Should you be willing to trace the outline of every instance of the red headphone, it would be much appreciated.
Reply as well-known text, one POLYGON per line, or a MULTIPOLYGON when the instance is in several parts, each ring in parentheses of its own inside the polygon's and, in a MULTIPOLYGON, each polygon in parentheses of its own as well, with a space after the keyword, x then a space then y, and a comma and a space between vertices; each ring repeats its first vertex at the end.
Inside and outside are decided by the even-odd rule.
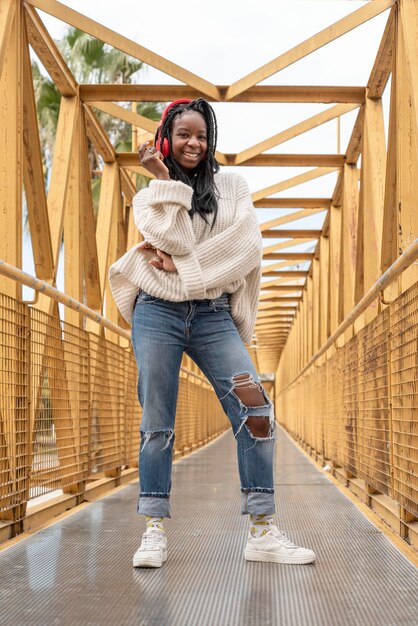
POLYGON ((163 122, 169 110, 174 106, 178 104, 185 104, 193 101, 189 99, 178 99, 168 104, 165 108, 162 114, 161 119, 157 128, 155 140, 155 146, 157 150, 161 151, 164 157, 167 157, 170 153, 169 143, 167 138, 164 139, 161 146, 160 135, 163 122))

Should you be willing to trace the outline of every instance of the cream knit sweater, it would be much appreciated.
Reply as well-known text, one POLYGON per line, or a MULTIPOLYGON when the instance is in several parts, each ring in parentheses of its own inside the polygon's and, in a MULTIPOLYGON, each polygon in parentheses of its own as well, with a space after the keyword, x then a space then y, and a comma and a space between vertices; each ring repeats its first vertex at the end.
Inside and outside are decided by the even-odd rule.
POLYGON ((257 310, 261 275, 262 241, 258 223, 247 184, 241 176, 235 173, 217 173, 214 179, 219 192, 218 213, 213 230, 196 212, 191 219, 189 215, 193 189, 180 181, 151 180, 149 187, 140 191, 133 199, 134 221, 145 240, 172 256, 177 272, 167 272, 153 267, 147 262, 156 255, 153 251, 139 252, 136 245, 110 267, 109 278, 112 294, 123 317, 131 324, 134 301, 140 289, 156 297, 175 302, 197 299, 215 299, 224 292, 230 293, 231 315, 244 342, 249 343, 253 332, 257 310))

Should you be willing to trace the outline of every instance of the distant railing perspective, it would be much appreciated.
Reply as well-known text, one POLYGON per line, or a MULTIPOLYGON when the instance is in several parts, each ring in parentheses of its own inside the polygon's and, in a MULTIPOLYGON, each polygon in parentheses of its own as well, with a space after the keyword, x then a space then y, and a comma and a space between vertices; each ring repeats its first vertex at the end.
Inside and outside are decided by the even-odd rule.
POLYGON ((294 378, 295 370, 290 366, 292 341, 286 345, 278 371, 276 404, 278 420, 292 435, 341 479, 398 532, 418 548, 418 398, 418 282, 414 284, 386 307, 370 322, 339 347, 336 340, 365 310, 372 300, 409 265, 418 257, 418 239, 376 283, 325 344, 294 378))
MULTIPOLYGON (((34 525, 28 522, 27 503, 47 494, 61 495, 62 510, 85 500, 93 485, 108 477, 118 479, 109 485, 118 484, 125 473, 131 480, 138 464, 139 436, 141 413, 136 394, 136 365, 132 350, 118 345, 104 336, 104 321, 96 317, 99 324, 97 334, 72 325, 29 305, 0 293, 0 539, 6 539, 34 525), (62 494, 72 494, 66 498, 62 494)), ((195 366, 185 361, 180 373, 180 386, 176 426, 175 455, 181 455, 203 445, 227 428, 227 420, 211 386, 195 366)), ((46 293, 51 287, 17 269, 2 263, 0 271, 23 282, 32 280, 32 286, 46 293)), ((64 302, 68 297, 54 289, 54 299, 64 302)), ((127 331, 119 328, 121 336, 127 337, 127 331)), ((49 515, 55 515, 60 510, 54 507, 49 515)), ((117 331, 116 324, 111 324, 112 332, 117 331)))

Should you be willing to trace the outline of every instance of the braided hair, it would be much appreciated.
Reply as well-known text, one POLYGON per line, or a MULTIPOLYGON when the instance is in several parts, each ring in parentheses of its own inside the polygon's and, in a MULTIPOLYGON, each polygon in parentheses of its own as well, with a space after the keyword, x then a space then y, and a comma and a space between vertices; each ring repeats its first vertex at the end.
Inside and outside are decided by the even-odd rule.
POLYGON ((217 138, 217 123, 213 109, 206 100, 199 98, 190 102, 173 105, 168 111, 159 130, 158 138, 162 144, 166 138, 170 149, 169 155, 164 158, 164 162, 168 169, 171 179, 180 181, 192 187, 194 191, 192 198, 192 207, 190 213, 191 218, 194 213, 199 213, 208 224, 207 214, 213 213, 212 229, 216 219, 218 208, 218 193, 213 176, 219 171, 219 165, 215 157, 217 138), (192 178, 187 175, 172 156, 172 146, 171 135, 174 119, 178 116, 188 111, 199 112, 205 120, 207 129, 207 152, 205 158, 198 165, 192 178))

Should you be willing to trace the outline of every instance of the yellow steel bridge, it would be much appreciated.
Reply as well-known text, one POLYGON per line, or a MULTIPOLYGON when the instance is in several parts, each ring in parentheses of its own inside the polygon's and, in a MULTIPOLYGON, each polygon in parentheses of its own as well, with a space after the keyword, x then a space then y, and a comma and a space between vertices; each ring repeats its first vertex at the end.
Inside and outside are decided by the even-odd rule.
MULTIPOLYGON (((418 206, 418 2, 414 0, 372 0, 229 86, 214 84, 55 0, 0 0, 0 538, 5 581, 0 601, 6 624, 333 624, 417 624, 418 606, 418 206), (318 546, 318 564, 295 572, 240 564, 239 537, 242 521, 235 521, 233 443, 226 419, 208 381, 188 357, 183 360, 176 427, 175 474, 184 496, 173 494, 181 516, 197 516, 197 527, 172 567, 154 579, 132 578, 130 555, 139 532, 134 515, 141 411, 136 398, 136 370, 129 330, 117 310, 107 283, 108 266, 142 238, 133 223, 131 206, 139 175, 150 175, 138 163, 137 146, 155 134, 157 122, 137 112, 138 102, 164 103, 179 98, 203 97, 214 103, 324 103, 324 110, 238 153, 216 153, 221 166, 269 167, 278 172, 276 184, 252 192, 254 205, 272 216, 259 224, 265 242, 259 310, 253 340, 248 349, 274 400, 279 428, 277 468, 279 512, 295 534, 318 546), (382 13, 387 20, 367 84, 352 86, 303 86, 259 84, 277 73, 382 13), (177 80, 177 84, 79 84, 41 18, 40 10, 177 80), (34 51, 60 93, 59 115, 49 177, 46 182, 31 61, 34 51), (272 149, 354 111, 356 116, 349 141, 334 154, 286 154, 272 149), (104 127, 102 114, 131 125, 132 152, 118 152, 104 127), (330 197, 298 197, 295 186, 335 172, 337 182, 330 197), (23 210, 27 212, 35 275, 23 272, 23 210), (98 211, 93 211, 92 177, 101 179, 98 211), (281 166, 311 168, 282 181, 281 166), (225 529, 220 550, 214 539, 221 515, 225 529), (92 172, 88 157, 92 149, 101 167, 92 172), (195 550, 203 550, 207 566, 195 563, 195 550), (33 288, 33 300, 24 300, 23 285, 33 288), (67 558, 72 563, 67 586, 63 572, 67 558), (197 488, 197 480, 208 485, 206 498, 197 488), (390 108, 386 118, 382 101, 384 93, 390 108), (318 229, 303 227, 317 217, 318 229), (59 263, 64 281, 59 290, 59 263)), ((173 535, 183 535, 173 519, 173 535)))

